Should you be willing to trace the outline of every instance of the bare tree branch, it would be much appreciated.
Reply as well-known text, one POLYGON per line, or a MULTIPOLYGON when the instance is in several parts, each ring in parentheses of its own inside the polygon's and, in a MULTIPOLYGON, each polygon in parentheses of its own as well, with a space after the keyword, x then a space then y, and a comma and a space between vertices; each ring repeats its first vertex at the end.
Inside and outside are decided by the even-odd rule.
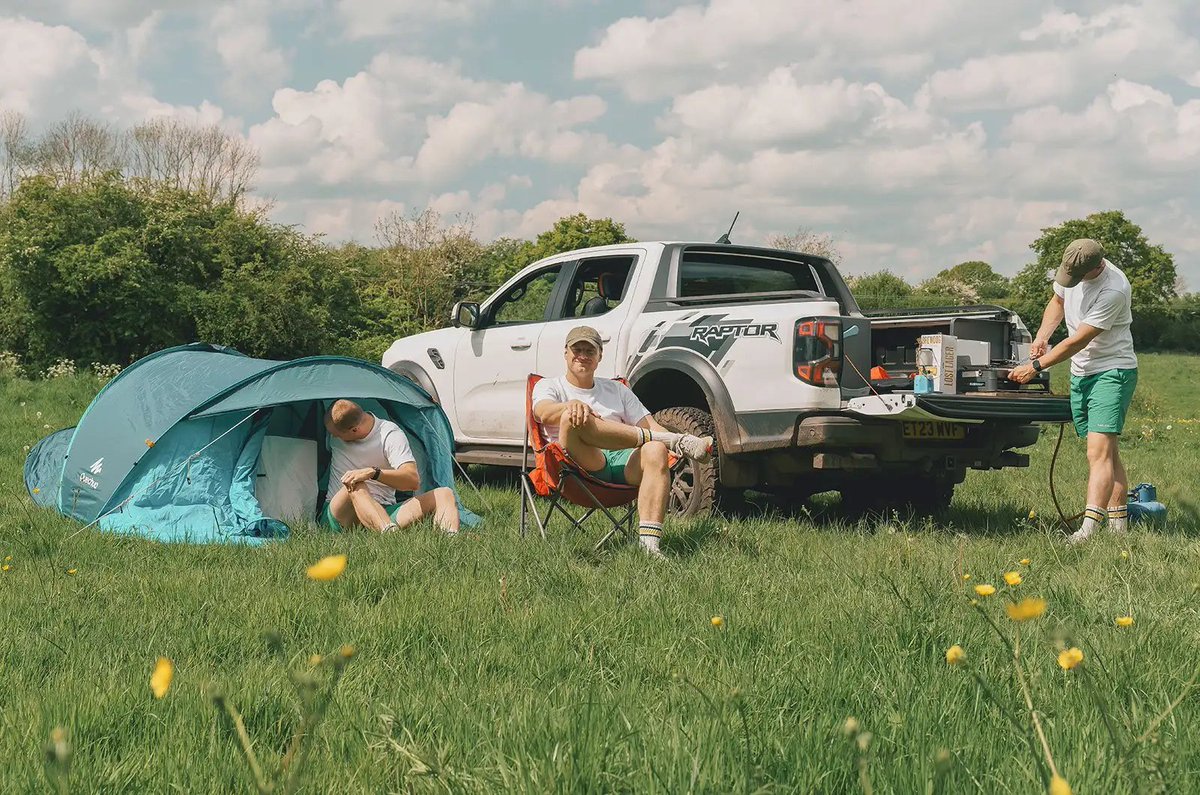
POLYGON ((794 233, 790 235, 778 235, 771 237, 768 241, 769 247, 785 250, 789 250, 824 257, 839 266, 842 262, 843 258, 832 235, 801 227, 794 233))

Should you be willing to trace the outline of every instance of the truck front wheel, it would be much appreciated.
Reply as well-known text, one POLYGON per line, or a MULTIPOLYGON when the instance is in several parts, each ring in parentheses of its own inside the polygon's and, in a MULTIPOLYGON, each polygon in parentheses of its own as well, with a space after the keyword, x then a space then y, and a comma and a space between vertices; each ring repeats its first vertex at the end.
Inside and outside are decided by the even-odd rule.
MULTIPOLYGON (((703 517, 711 514, 716 501, 719 467, 718 451, 714 447, 712 459, 707 463, 701 464, 686 459, 674 474, 668 499, 668 512, 674 516, 687 517, 703 517)), ((709 412, 693 407, 671 407, 655 412, 654 419, 669 431, 700 436, 715 436, 713 420, 709 412)))

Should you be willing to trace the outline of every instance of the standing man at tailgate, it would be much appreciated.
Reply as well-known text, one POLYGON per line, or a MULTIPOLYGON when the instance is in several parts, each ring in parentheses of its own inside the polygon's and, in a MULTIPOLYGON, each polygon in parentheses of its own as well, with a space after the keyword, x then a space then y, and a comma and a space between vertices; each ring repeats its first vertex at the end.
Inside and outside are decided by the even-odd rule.
POLYGON ((1127 277, 1106 258, 1104 248, 1094 240, 1080 238, 1068 244, 1055 277, 1054 296, 1050 299, 1030 352, 1031 362, 1011 370, 1010 379, 1025 384, 1039 371, 1069 359, 1071 363, 1070 396, 1074 424, 1079 437, 1086 438, 1089 470, 1085 516, 1081 527, 1069 537, 1069 543, 1080 544, 1104 525, 1116 532, 1126 532, 1128 523, 1127 493, 1128 478, 1119 454, 1118 441, 1138 378, 1137 362, 1131 332, 1131 288, 1127 277), (1069 337, 1048 351, 1048 339, 1065 318, 1069 337))

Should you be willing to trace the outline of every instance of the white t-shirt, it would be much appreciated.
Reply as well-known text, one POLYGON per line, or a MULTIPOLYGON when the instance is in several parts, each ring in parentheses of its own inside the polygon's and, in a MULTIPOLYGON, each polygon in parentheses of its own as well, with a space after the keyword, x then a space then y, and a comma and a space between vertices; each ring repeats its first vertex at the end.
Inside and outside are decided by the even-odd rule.
MULTIPOLYGON (((535 385, 532 396, 533 406, 547 400, 556 403, 563 403, 573 400, 578 400, 588 405, 599 418, 634 426, 650 414, 631 389, 619 382, 608 378, 595 378, 593 389, 583 389, 572 385, 563 377, 553 378, 544 378, 535 385)), ((544 434, 549 442, 557 442, 559 435, 557 426, 548 426, 543 423, 544 434)))
MULTIPOLYGON (((331 453, 330 472, 327 490, 327 500, 331 500, 342 487, 342 477, 350 470, 377 467, 384 469, 398 469, 405 464, 415 460, 405 434, 399 426, 388 420, 375 417, 371 432, 363 440, 348 442, 329 435, 329 444, 331 453)), ((378 481, 367 481, 365 485, 374 499, 381 504, 388 505, 396 502, 396 490, 378 481)))
POLYGON ((1132 320, 1130 283, 1122 272, 1105 258, 1103 270, 1096 278, 1082 281, 1074 288, 1065 288, 1055 282, 1054 290, 1064 303, 1065 320, 1069 334, 1073 335, 1082 323, 1104 330, 1082 350, 1071 358, 1071 374, 1077 376, 1091 375, 1113 369, 1136 369, 1137 363, 1130 326, 1132 320))

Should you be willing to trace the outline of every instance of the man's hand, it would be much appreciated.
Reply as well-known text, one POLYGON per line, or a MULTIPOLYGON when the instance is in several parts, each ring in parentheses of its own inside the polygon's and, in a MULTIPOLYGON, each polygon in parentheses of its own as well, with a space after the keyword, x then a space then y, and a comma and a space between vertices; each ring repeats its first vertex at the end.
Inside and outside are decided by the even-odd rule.
POLYGON ((374 468, 362 468, 348 471, 343 477, 341 483, 345 486, 347 490, 352 492, 362 483, 371 480, 374 474, 374 468))
POLYGON ((572 427, 579 427, 587 422, 589 418, 593 415, 592 409, 586 404, 578 400, 571 400, 566 403, 563 411, 563 415, 572 427))
POLYGON ((1033 341, 1030 350, 1030 359, 1037 358, 1045 355, 1048 349, 1048 340, 1043 338, 1038 338, 1033 341))
POLYGON ((1033 368, 1032 364, 1022 364, 1012 369, 1009 373, 1008 379, 1021 384, 1028 383, 1037 375, 1037 371, 1033 368))

